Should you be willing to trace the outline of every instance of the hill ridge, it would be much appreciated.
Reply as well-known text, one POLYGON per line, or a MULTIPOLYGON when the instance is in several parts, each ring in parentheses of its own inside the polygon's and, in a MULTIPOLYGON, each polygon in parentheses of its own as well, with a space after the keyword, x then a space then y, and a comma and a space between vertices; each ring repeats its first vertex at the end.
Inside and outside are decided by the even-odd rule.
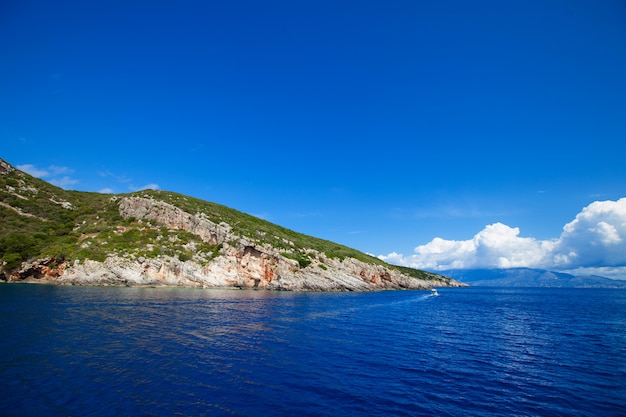
POLYGON ((0 215, 3 221, 0 227, 0 278, 7 282, 42 282, 56 284, 95 285, 127 285, 260 288, 279 290, 360 291, 387 289, 425 289, 434 286, 459 286, 463 284, 438 274, 390 265, 374 257, 332 242, 298 233, 228 207, 173 192, 148 190, 125 194, 105 194, 64 190, 19 170, 0 158, 0 215))

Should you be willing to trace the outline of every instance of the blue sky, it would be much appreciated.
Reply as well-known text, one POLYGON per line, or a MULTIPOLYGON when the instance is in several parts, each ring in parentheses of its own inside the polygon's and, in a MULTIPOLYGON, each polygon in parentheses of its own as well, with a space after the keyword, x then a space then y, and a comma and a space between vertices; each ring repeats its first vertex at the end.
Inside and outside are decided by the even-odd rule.
POLYGON ((64 188, 119 193, 150 187, 174 191, 230 206, 300 232, 335 241, 401 264, 437 269, 454 263, 458 266, 540 266, 569 270, 591 267, 607 275, 626 277, 626 199, 626 104, 626 4, 622 1, 187 1, 8 1, 0 5, 0 157, 64 188), (566 236, 564 226, 582 227, 585 207, 593 236, 573 232, 566 236), (563 262, 568 253, 578 253, 579 262, 563 262))

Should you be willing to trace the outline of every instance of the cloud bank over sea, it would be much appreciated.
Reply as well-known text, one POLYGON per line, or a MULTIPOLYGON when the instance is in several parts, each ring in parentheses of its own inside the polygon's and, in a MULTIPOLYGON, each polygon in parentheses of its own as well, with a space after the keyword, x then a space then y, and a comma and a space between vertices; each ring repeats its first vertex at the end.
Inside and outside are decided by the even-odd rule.
POLYGON ((596 201, 588 205, 570 222, 564 226, 561 234, 558 238, 543 240, 520 236, 520 229, 499 222, 488 225, 470 240, 448 240, 438 237, 427 243, 416 247, 413 254, 405 256, 394 252, 378 257, 393 264, 429 270, 528 267, 570 272, 578 274, 596 274, 614 278, 626 279, 626 197, 615 201, 596 201))

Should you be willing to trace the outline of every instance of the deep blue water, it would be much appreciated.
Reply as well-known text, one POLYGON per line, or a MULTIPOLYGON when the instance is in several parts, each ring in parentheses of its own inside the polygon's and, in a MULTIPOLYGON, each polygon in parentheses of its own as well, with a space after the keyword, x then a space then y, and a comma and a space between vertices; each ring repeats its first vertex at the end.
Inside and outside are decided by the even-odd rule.
POLYGON ((439 298, 417 290, 370 293, 298 293, 222 290, 108 288, 0 285, 0 416, 404 416, 626 416, 626 290, 497 288, 441 289, 439 298))

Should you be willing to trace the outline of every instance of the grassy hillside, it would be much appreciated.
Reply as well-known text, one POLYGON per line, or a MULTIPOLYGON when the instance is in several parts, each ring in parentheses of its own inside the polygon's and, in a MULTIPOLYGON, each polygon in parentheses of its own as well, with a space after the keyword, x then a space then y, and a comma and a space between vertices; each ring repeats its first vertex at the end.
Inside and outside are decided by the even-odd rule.
POLYGON ((123 219, 118 210, 118 200, 124 196, 133 195, 164 201, 192 214, 203 213, 213 222, 230 224, 234 233, 260 244, 268 244, 277 249, 285 256, 296 259, 303 268, 310 262, 308 251, 313 250, 324 253, 331 258, 355 258, 368 263, 386 265, 415 277, 428 279, 428 274, 414 269, 393 267, 374 257, 338 244, 298 233, 255 217, 224 206, 175 193, 162 191, 141 191, 136 193, 115 195, 73 191, 66 191, 11 167, 0 159, 0 259, 6 270, 18 269, 22 262, 47 257, 62 260, 90 259, 102 261, 111 253, 136 259, 141 256, 149 258, 166 255, 175 256, 182 260, 192 259, 203 264, 219 254, 222 245, 209 245, 191 233, 179 230, 171 230, 161 225, 132 218, 123 219))

